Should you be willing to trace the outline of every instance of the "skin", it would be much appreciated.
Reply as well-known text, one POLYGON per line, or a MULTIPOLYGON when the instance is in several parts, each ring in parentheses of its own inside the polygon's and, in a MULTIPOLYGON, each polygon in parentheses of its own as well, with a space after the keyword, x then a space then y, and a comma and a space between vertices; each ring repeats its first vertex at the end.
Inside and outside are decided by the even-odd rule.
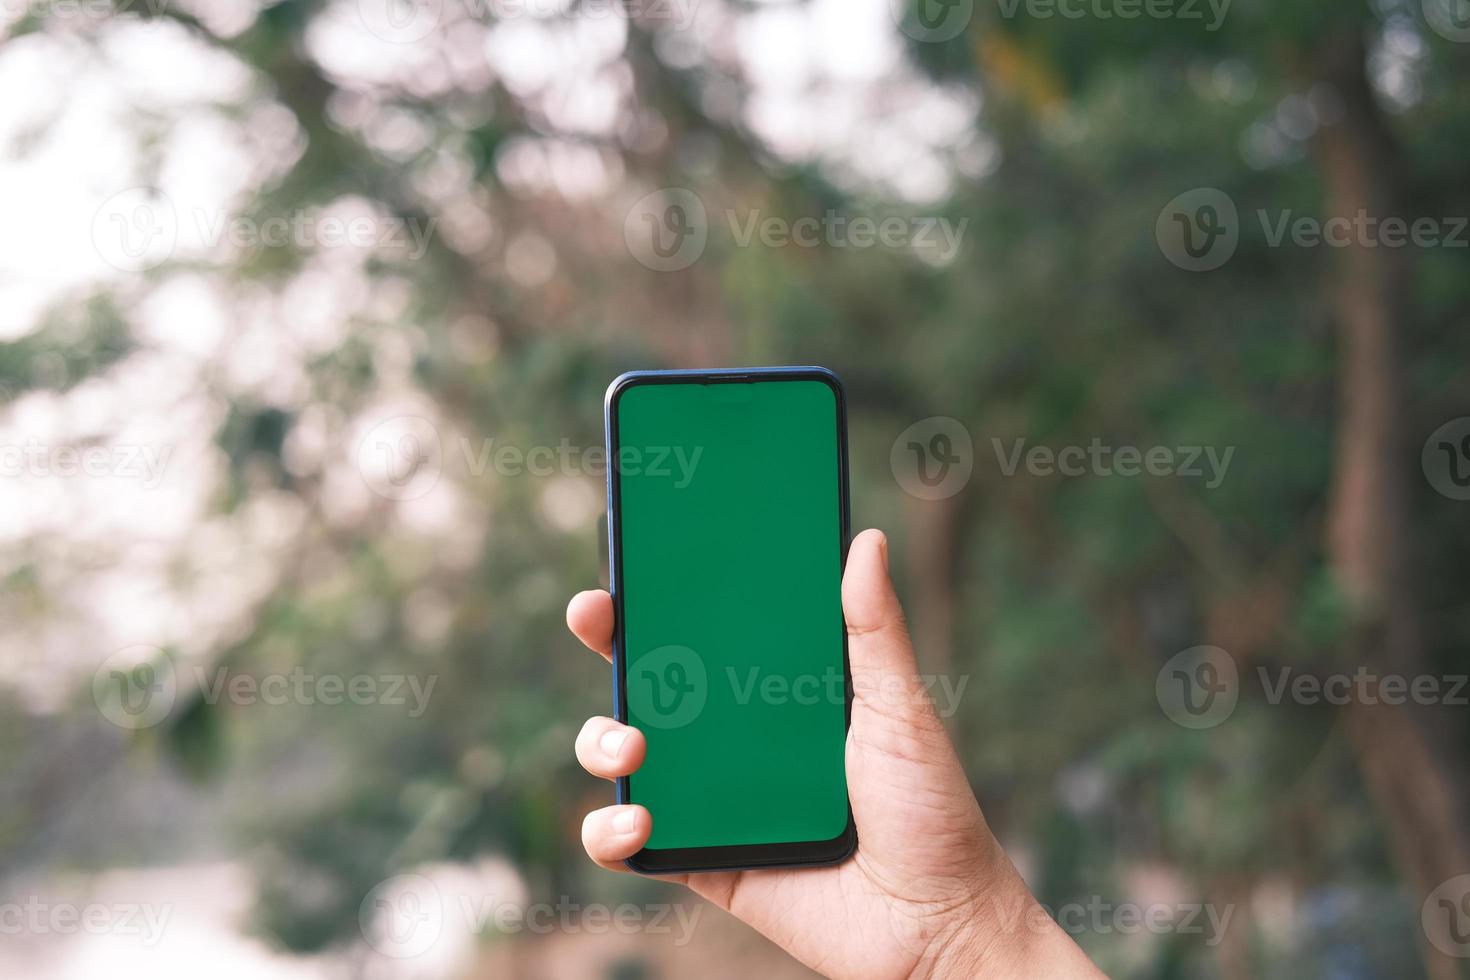
MULTIPOLYGON (((918 676, 914 653, 888 572, 887 541, 881 532, 869 529, 853 539, 841 590, 855 692, 845 766, 860 845, 851 860, 829 868, 707 873, 673 877, 700 896, 743 920, 813 969, 833 978, 1029 977, 1058 978, 1104 976, 1038 904, 987 826, 951 741, 918 676)), ((652 815, 642 805, 608 806, 586 815, 582 841, 591 859, 608 870, 626 872, 622 861, 641 849, 652 831, 652 815)), ((605 716, 587 721, 576 741, 576 757, 586 771, 609 780, 636 772, 646 758, 643 734, 605 716)), ((602 590, 576 594, 566 610, 569 629, 590 649, 610 659, 614 616, 610 595, 602 590)))

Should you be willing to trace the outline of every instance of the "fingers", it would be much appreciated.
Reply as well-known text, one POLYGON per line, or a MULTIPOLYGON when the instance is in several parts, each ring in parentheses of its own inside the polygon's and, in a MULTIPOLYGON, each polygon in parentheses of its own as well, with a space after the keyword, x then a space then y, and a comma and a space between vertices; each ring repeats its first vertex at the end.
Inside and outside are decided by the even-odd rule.
POLYGON ((881 531, 866 530, 852 540, 843 582, 842 598, 849 639, 849 658, 856 707, 873 709, 905 731, 928 731, 942 727, 920 675, 900 604, 888 574, 887 540, 881 531))
POLYGON ((587 721, 576 739, 575 749, 578 762, 591 774, 612 780, 633 773, 642 765, 646 752, 646 742, 641 732, 607 717, 593 717, 587 721))
MULTIPOLYGON (((652 819, 645 807, 636 805, 616 805, 593 811, 584 820, 582 831, 583 845, 590 858, 604 869, 621 872, 629 870, 623 862, 643 848, 651 833, 652 819)), ((576 756, 588 773, 610 779, 631 774, 641 766, 646 753, 646 742, 641 732, 605 717, 594 717, 585 724, 576 741, 576 756)), ((567 608, 566 619, 570 630, 585 646, 611 660, 614 613, 611 597, 605 590, 590 590, 574 595, 567 608)))
POLYGON ((569 629, 585 646, 610 660, 612 653, 612 639, 614 623, 614 611, 611 597, 608 592, 601 590, 591 590, 578 593, 569 602, 566 613, 566 619, 569 629))
POLYGON ((582 838, 585 850, 594 862, 607 869, 617 871, 628 870, 622 862, 642 849, 649 837, 652 825, 651 816, 643 806, 631 804, 611 806, 590 812, 583 821, 582 838))
POLYGON ((853 670, 915 671, 915 660, 905 623, 902 609, 889 577, 887 539, 881 531, 870 529, 862 532, 852 540, 842 585, 842 604, 849 635, 850 658, 853 670))

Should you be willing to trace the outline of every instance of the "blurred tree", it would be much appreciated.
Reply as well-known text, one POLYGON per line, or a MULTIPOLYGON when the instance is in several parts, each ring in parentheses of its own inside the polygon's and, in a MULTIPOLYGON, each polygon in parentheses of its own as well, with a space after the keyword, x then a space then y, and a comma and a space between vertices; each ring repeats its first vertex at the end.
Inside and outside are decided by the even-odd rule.
MULTIPOLYGON (((1188 896, 1236 911, 1218 947, 1180 935, 1145 949, 1116 933, 1082 937, 1107 969, 1141 976, 1288 976, 1329 972, 1333 943, 1359 943, 1363 976, 1408 969, 1418 942, 1431 976, 1455 977, 1454 964, 1419 939, 1417 904, 1441 879, 1467 871, 1464 713, 1355 704, 1341 710, 1265 703, 1254 670, 1463 673, 1470 630, 1463 597, 1464 513, 1423 483, 1411 438, 1466 410, 1470 284, 1457 251, 1271 247, 1253 215, 1470 214, 1463 153, 1470 130, 1470 54, 1435 34, 1409 4, 1237 1, 1220 21, 1038 17, 1021 7, 978 5, 964 32, 907 51, 937 87, 981 114, 942 155, 948 182, 940 204, 903 196, 821 159, 790 159, 764 144, 746 114, 756 82, 718 41, 761 10, 707 1, 713 32, 689 34, 641 14, 615 19, 615 44, 572 41, 615 104, 615 125, 577 127, 550 83, 530 85, 475 63, 493 27, 452 4, 401 74, 365 82, 332 68, 312 30, 335 12, 322 3, 285 0, 233 33, 179 8, 157 15, 250 67, 262 101, 285 107, 301 131, 301 156, 244 207, 257 220, 358 197, 403 220, 442 222, 421 261, 375 257, 361 288, 388 294, 383 310, 353 311, 341 344, 307 360, 308 392, 293 406, 262 404, 209 377, 227 403, 215 437, 229 474, 214 510, 244 520, 261 501, 299 505, 300 525, 241 635, 218 642, 214 661, 229 671, 404 672, 438 679, 426 714, 190 704, 170 732, 191 772, 211 773, 240 797, 234 830, 256 856, 263 887, 256 925, 287 948, 309 951, 354 938, 361 897, 386 875, 430 862, 505 853, 524 870, 533 893, 658 887, 589 871, 576 843, 581 812, 607 796, 570 762, 570 741, 584 714, 607 710, 606 677, 563 633, 564 598, 596 580, 599 474, 510 475, 485 464, 487 445, 597 446, 602 388, 621 369, 661 364, 825 362, 849 381, 857 521, 893 527, 915 633, 929 669, 970 679, 955 726, 988 814, 1035 871, 1044 902, 1133 893, 1142 879, 1181 882, 1188 896), (745 248, 718 234, 690 269, 661 274, 636 263, 621 238, 628 206, 647 191, 695 187, 710 215, 930 214, 968 223, 962 250, 948 263, 904 250, 745 248), (436 516, 384 497, 348 508, 337 475, 352 463, 356 423, 407 386, 443 436, 436 516), (1178 479, 1064 479, 1005 473, 1002 458, 1019 439, 1027 445, 1202 446, 1235 453, 1218 488, 1178 479), (960 418, 975 437, 975 476, 961 495, 932 503, 902 496, 887 465, 895 435, 931 414, 960 418), (1229 650, 1242 672, 1242 705, 1210 731, 1183 731, 1159 713, 1153 679, 1171 654, 1206 642, 1229 650), (1241 209, 1236 254, 1209 273, 1175 269, 1154 239, 1161 209, 1178 194, 1218 187, 1241 209), (1256 900, 1282 887, 1304 911, 1283 938, 1256 900), (423 135, 408 151, 383 149, 389 124, 423 135), (580 196, 566 173, 600 172, 608 186, 580 196), (311 434, 328 449, 294 459, 292 445, 311 434), (1368 910, 1330 900, 1346 880, 1368 910)), ((0 371, 10 385, 46 384, 37 359, 60 349, 71 379, 102 371, 129 352, 128 312, 99 296, 51 313, 48 327, 0 348, 0 371), (88 326, 85 342, 54 343, 73 324, 88 326)), ((234 290, 284 291, 313 269, 311 249, 258 249, 218 274, 234 290)), ((896 82, 878 116, 904 116, 908 89, 896 82)))

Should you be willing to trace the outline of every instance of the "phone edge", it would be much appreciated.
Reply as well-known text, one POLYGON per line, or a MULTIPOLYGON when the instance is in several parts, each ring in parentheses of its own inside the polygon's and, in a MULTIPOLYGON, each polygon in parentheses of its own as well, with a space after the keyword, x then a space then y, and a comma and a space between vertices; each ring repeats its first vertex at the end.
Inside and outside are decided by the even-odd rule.
MULTIPOLYGON (((789 365, 766 367, 702 369, 646 369, 623 372, 613 379, 604 393, 604 432, 608 565, 608 589, 613 603, 612 666, 614 719, 627 725, 627 715, 622 624, 618 502, 613 432, 617 400, 623 392, 641 382, 672 383, 686 379, 731 382, 753 379, 811 376, 824 382, 833 390, 837 412, 840 549, 840 574, 845 571, 851 540, 851 500, 846 387, 833 370, 816 365, 789 365)), ((637 860, 637 854, 622 862, 632 871, 649 876, 764 869, 836 866, 847 860, 857 850, 858 841, 849 788, 848 822, 844 832, 831 840, 840 845, 836 854, 812 860, 783 860, 652 867, 637 860)), ((850 731, 853 692, 846 620, 840 621, 845 685, 845 725, 850 731)), ((615 779, 615 802, 622 806, 630 802, 628 777, 615 779)), ((798 842, 820 844, 828 842, 798 842)))

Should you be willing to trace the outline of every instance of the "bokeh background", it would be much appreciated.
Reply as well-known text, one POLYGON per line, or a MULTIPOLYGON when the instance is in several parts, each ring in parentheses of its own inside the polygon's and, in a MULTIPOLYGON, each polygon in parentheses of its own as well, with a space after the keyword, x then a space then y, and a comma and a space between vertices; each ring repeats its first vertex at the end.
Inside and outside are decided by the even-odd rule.
POLYGON ((1470 670, 1470 6, 1463 0, 600 0, 0 0, 0 975, 20 977, 809 977, 750 930, 672 887, 591 867, 579 847, 580 816, 611 796, 572 761, 571 740, 586 716, 610 710, 610 670, 564 632, 565 599, 600 580, 601 392, 628 368, 819 362, 844 376, 850 400, 855 525, 886 528, 924 669, 957 693, 946 712, 983 808, 1040 897, 1115 977, 1464 977, 1470 970, 1466 672, 1470 670))

